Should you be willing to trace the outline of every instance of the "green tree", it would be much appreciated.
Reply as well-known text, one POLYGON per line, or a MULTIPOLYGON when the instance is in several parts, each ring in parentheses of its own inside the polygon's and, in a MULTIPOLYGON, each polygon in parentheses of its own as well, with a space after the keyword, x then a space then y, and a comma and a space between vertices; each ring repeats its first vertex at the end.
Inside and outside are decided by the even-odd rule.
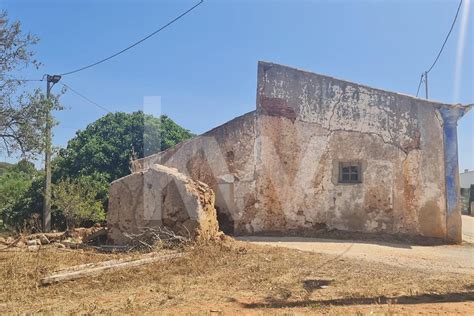
POLYGON ((157 118, 139 111, 132 113, 110 113, 87 126, 85 130, 77 132, 75 137, 68 142, 67 148, 60 150, 53 165, 55 179, 73 178, 81 176, 94 176, 108 183, 130 173, 130 161, 133 150, 137 158, 164 150, 193 136, 189 131, 179 126, 164 114, 157 118))
POLYGON ((7 172, 13 165, 13 164, 5 162, 0 162, 0 176, 7 172))
POLYGON ((20 204, 28 204, 29 199, 28 194, 31 189, 33 183, 40 175, 32 163, 25 160, 22 160, 15 165, 9 167, 6 172, 0 176, 0 214, 3 222, 10 224, 13 224, 12 218, 20 214, 18 209, 20 204))
MULTIPOLYGON (((96 221, 100 221, 102 217, 96 215, 102 213, 96 210, 100 204, 103 210, 107 208, 109 183, 116 179, 129 174, 129 163, 133 148, 138 158, 142 157, 147 153, 154 153, 192 137, 191 133, 179 126, 166 116, 156 117, 145 115, 141 112, 129 113, 122 113, 109 114, 91 124, 83 131, 77 132, 75 137, 68 142, 68 146, 60 151, 53 161, 53 184, 60 185, 61 191, 53 193, 53 216, 52 220, 54 228, 61 229, 71 223, 92 224, 96 221), (73 214, 79 214, 77 218, 73 217, 66 218, 66 214, 72 214, 69 209, 63 210, 67 201, 64 192, 78 190, 77 186, 88 187, 89 214, 83 209, 76 207, 73 214), (99 203, 93 205, 92 200, 99 203)), ((44 182, 44 173, 36 171, 33 177, 25 178, 17 173, 21 171, 29 175, 32 165, 22 162, 14 166, 6 166, 5 172, 15 170, 15 176, 10 175, 6 183, 4 192, 9 191, 10 202, 7 207, 2 208, 4 222, 16 229, 32 229, 31 218, 42 213, 44 182)))
POLYGON ((64 216, 66 223, 66 228, 69 229, 87 222, 99 222, 105 220, 105 212, 102 203, 97 198, 97 192, 95 187, 91 183, 89 179, 80 178, 80 179, 74 181, 69 179, 63 180, 53 186, 53 206, 55 206, 55 211, 60 213, 64 216))
MULTIPOLYGON (((60 184, 53 184, 53 192, 52 201, 53 205, 52 222, 55 229, 61 230, 78 224, 91 225, 104 220, 105 216, 104 209, 107 202, 108 186, 108 182, 104 181, 100 174, 94 174, 89 176, 81 176, 73 181, 68 179, 58 181, 60 184), (83 204, 76 204, 76 208, 72 210, 68 208, 62 209, 67 201, 67 196, 61 190, 71 190, 71 199, 82 199, 83 204), (68 186, 69 182, 73 185, 68 186)), ((25 179, 16 174, 11 177, 13 183, 5 182, 4 187, 12 189, 8 190, 2 190, 0 184, 0 192, 10 192, 9 196, 11 203, 2 208, 2 212, 3 222, 12 229, 21 230, 25 229, 31 231, 40 229, 39 225, 43 204, 43 196, 45 179, 44 172, 36 171, 35 176, 31 179, 25 179)))

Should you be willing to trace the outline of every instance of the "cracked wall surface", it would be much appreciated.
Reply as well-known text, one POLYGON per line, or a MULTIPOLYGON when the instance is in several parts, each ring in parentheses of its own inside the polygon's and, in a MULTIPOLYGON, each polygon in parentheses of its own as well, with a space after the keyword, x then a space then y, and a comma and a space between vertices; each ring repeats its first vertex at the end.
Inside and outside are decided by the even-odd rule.
POLYGON ((221 230, 227 233, 238 233, 240 223, 243 217, 251 216, 255 203, 255 155, 254 150, 256 113, 254 111, 236 118, 203 134, 160 153, 135 161, 132 166, 134 171, 140 171, 145 170, 157 163, 178 169, 182 173, 192 178, 208 184, 216 194, 216 208, 221 230))
POLYGON ((438 117, 437 108, 414 98, 371 88, 274 64, 259 63, 257 98, 257 131, 258 155, 264 163, 257 166, 257 198, 259 211, 247 227, 249 231, 270 230, 282 231, 293 229, 325 226, 341 230, 419 235, 444 238, 446 234, 446 212, 443 147, 443 126, 438 117), (346 184, 338 183, 338 162, 357 161, 362 163, 362 183, 346 184), (281 115, 267 112, 272 103, 277 104, 281 115), (276 213, 281 220, 275 220, 276 213))
MULTIPOLYGON (((216 206, 219 222, 225 232, 239 234, 249 234, 267 232, 309 231, 324 228, 354 231, 417 235, 445 238, 447 234, 447 212, 444 141, 443 130, 445 121, 439 111, 451 111, 451 106, 372 88, 275 64, 259 62, 256 110, 228 122, 208 132, 160 153, 134 162, 134 170, 144 170, 155 163, 174 167, 193 178, 206 183, 216 192, 216 206), (362 183, 338 183, 339 162, 357 162, 362 168, 362 183)), ((450 228, 460 232, 460 223, 450 228)))
POLYGON ((215 197, 214 193, 206 184, 191 179, 180 173, 175 169, 155 164, 144 171, 136 172, 112 182, 109 192, 109 205, 107 217, 109 242, 116 244, 126 244, 134 241, 132 237, 142 233, 151 228, 164 227, 179 235, 196 239, 208 240, 218 233, 218 225, 214 203, 215 197))

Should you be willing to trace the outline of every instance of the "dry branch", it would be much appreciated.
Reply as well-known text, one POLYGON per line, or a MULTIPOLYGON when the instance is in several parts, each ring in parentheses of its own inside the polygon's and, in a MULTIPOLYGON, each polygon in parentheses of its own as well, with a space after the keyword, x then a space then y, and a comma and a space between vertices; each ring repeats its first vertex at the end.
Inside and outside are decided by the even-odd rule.
POLYGON ((142 232, 134 234, 128 233, 124 233, 124 236, 129 239, 129 243, 132 247, 132 249, 138 248, 142 248, 148 250, 154 250, 159 243, 166 248, 173 248, 178 245, 190 244, 191 240, 191 236, 187 237, 177 234, 168 228, 166 227, 157 227, 145 227, 141 228, 142 232))

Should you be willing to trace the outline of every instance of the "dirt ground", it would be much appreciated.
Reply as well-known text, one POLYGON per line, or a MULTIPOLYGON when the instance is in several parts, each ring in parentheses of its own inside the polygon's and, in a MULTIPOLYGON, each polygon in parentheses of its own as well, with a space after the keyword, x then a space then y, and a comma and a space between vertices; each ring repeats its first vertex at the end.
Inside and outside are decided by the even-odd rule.
POLYGON ((474 243, 474 216, 462 215, 462 222, 463 228, 462 226, 463 232, 463 237, 464 241, 474 243))
POLYGON ((221 243, 202 245, 187 248, 185 257, 105 274, 43 287, 38 285, 39 279, 58 269, 78 264, 101 261, 130 255, 120 254, 105 254, 82 250, 63 250, 42 248, 39 252, 15 251, 0 251, 0 276, 2 283, 0 290, 0 312, 5 313, 146 313, 171 315, 182 314, 201 315, 248 314, 257 315, 270 314, 291 315, 295 314, 390 313, 458 313, 467 314, 474 309, 474 275, 470 269, 450 269, 435 271, 410 265, 396 265, 372 261, 347 255, 350 251, 341 255, 258 245, 229 239, 221 243))
POLYGON ((260 245, 274 246, 314 252, 359 260, 364 260, 376 263, 381 263, 395 267, 407 267, 415 269, 421 269, 435 273, 441 273, 448 272, 469 274, 474 272, 474 244, 468 243, 461 245, 417 246, 406 244, 402 244, 383 242, 345 241, 330 239, 287 237, 245 237, 238 240, 247 241, 260 245))
POLYGON ((463 216, 463 237, 464 241, 462 245, 416 245, 408 243, 398 242, 381 242, 373 240, 363 240, 355 241, 315 238, 287 237, 266 237, 262 236, 242 237, 238 240, 253 242, 255 244, 282 247, 305 251, 309 251, 338 256, 339 255, 349 258, 366 260, 371 262, 382 263, 396 267, 409 267, 415 269, 421 269, 435 273, 449 272, 470 274, 474 273, 474 245, 473 241, 474 231, 474 217, 467 216, 463 216))

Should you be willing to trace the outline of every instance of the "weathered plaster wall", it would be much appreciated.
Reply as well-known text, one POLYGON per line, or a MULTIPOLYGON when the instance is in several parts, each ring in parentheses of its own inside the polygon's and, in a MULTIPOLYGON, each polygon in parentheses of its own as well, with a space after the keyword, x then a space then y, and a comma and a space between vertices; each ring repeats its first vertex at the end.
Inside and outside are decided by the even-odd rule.
POLYGON ((436 108, 424 101, 410 97, 371 88, 274 64, 259 63, 257 105, 257 195, 257 214, 245 227, 247 231, 284 231, 288 229, 327 227, 355 231, 399 233, 430 236, 443 238, 446 234, 446 207, 445 192, 442 120, 436 108), (339 184, 337 180, 338 161, 361 161, 363 168, 363 181, 359 184, 339 184))
POLYGON ((226 233, 249 234, 260 232, 286 232, 290 230, 315 230, 323 227, 343 230, 418 235, 457 239, 461 229, 454 198, 449 204, 446 198, 446 188, 455 186, 457 180, 451 176, 457 165, 457 154, 446 156, 444 148, 451 148, 456 140, 451 127, 446 127, 445 121, 453 106, 428 101, 372 88, 275 64, 260 62, 258 68, 257 109, 166 151, 134 162, 134 170, 144 170, 155 163, 177 168, 182 173, 208 184, 216 193, 216 206, 220 225, 226 233), (362 165, 363 181, 357 184, 338 184, 338 162, 356 161, 362 165), (447 147, 445 137, 452 136, 447 147), (451 211, 447 210, 447 204, 453 205, 451 211))
POLYGON ((234 226, 238 224, 244 214, 249 217, 253 211, 255 200, 255 164, 254 153, 256 112, 251 112, 234 119, 208 132, 160 153, 134 162, 134 170, 144 170, 156 163, 175 168, 194 179, 201 181, 209 185, 216 193, 216 207, 221 228, 227 233, 234 233, 234 226))

